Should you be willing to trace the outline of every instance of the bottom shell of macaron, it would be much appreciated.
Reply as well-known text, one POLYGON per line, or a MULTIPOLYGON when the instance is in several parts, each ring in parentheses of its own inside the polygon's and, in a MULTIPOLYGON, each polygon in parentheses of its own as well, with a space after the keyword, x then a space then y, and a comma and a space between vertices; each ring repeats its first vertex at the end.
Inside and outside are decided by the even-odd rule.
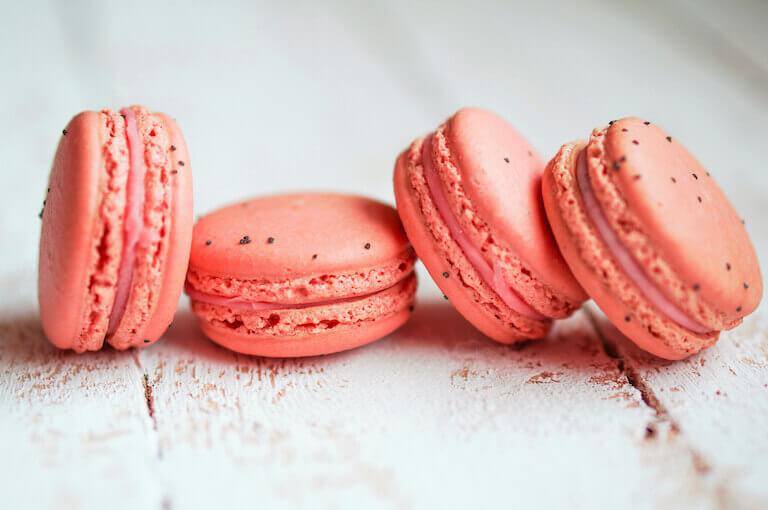
POLYGON ((377 340, 393 332, 405 323, 411 315, 417 284, 415 274, 411 274, 408 278, 384 290, 367 295, 339 300, 329 304, 291 308, 251 311, 192 300, 192 309, 199 321, 204 334, 213 341, 229 349, 240 353, 269 357, 299 357, 329 354, 355 348, 377 340))

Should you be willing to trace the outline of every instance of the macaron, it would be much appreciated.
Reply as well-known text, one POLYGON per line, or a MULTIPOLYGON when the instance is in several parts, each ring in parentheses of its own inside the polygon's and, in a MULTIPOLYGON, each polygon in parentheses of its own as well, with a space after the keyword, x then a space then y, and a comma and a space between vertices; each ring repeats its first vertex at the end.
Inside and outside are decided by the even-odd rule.
POLYGON ((540 186, 544 164, 535 150, 509 123, 491 112, 475 108, 461 109, 431 133, 416 140, 397 158, 394 175, 394 188, 398 211, 408 237, 418 255, 442 292, 465 318, 493 340, 508 343, 546 335, 553 319, 569 317, 587 297, 559 253, 546 220, 541 200, 540 186))
POLYGON ((74 117, 62 132, 51 170, 46 198, 41 214, 42 224, 39 254, 38 295, 42 327, 48 339, 59 348, 80 352, 98 350, 106 341, 117 349, 147 346, 159 338, 170 326, 183 286, 192 234, 192 181, 189 157, 182 133, 174 120, 161 113, 154 113, 142 106, 132 106, 119 110, 85 111, 74 117))
POLYGON ((543 195, 546 212, 561 251, 577 279, 611 322, 640 348, 665 359, 681 359, 712 345, 718 340, 720 331, 733 328, 758 307, 762 294, 762 277, 757 257, 743 222, 706 168, 690 154, 678 140, 653 123, 636 118, 625 118, 593 131, 589 141, 565 144, 548 164, 543 183, 543 195))
POLYGON ((225 207, 200 218, 194 226, 190 263, 185 290, 205 335, 215 342, 236 352, 271 357, 295 357, 328 354, 354 348, 384 337, 404 324, 411 314, 416 288, 415 255, 404 234, 396 212, 392 207, 364 197, 329 193, 297 193, 256 198, 225 207))

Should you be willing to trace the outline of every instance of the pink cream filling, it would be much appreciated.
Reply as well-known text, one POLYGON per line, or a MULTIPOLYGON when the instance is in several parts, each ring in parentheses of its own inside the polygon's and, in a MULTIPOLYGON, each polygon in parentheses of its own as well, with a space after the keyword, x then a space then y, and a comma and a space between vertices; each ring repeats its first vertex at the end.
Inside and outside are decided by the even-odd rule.
POLYGON ((578 157, 576 174, 578 185, 584 202, 587 214, 599 233, 608 250, 623 271, 651 304, 670 319, 683 327, 700 334, 710 333, 711 330, 700 324, 668 300, 646 275, 642 269, 624 246, 609 224, 602 210, 592 189, 586 163, 585 154, 583 150, 578 157))
POLYGON ((471 264, 481 277, 499 296, 511 309, 523 316, 537 320, 546 320, 547 317, 539 313, 519 297, 505 280, 501 270, 501 265, 495 260, 493 267, 486 261, 481 252, 472 242, 464 232, 451 209, 432 161, 432 153, 431 153, 433 133, 425 138, 423 145, 422 162, 427 184, 439 215, 446 225, 452 237, 460 247, 471 264))
POLYGON ((124 224, 124 241, 121 261, 118 274, 117 287, 114 304, 110 316, 108 328, 108 335, 115 332, 125 312, 129 298, 136 258, 136 247, 141 242, 145 242, 147 236, 144 228, 143 213, 145 194, 145 175, 146 171, 143 146, 138 131, 137 121, 133 110, 129 108, 123 108, 120 113, 125 117, 127 142, 129 153, 129 171, 128 175, 124 224))
POLYGON ((196 290, 189 281, 185 281, 185 292, 192 300, 218 306, 222 306, 237 310, 256 311, 281 310, 292 309, 300 309, 345 303, 360 300, 385 291, 400 283, 398 282, 388 288, 361 295, 344 298, 332 299, 317 302, 293 304, 285 303, 275 303, 254 301, 239 297, 228 297, 211 294, 196 290))

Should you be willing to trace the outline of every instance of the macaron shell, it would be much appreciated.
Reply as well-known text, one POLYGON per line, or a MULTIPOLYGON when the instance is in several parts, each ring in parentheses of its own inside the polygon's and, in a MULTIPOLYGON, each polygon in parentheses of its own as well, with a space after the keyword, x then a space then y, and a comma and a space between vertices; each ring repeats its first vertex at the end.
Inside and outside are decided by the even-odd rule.
POLYGON ((177 170, 169 176, 171 189, 170 202, 170 228, 168 234, 167 250, 163 266, 158 298, 152 315, 145 329, 141 342, 133 342, 137 345, 148 345, 161 337, 171 324, 177 308, 184 282, 190 255, 193 221, 193 201, 192 170, 185 140, 179 127, 173 119, 162 113, 155 113, 161 120, 167 132, 171 145, 170 161, 172 169, 177 170), (185 165, 179 165, 180 160, 185 165))
POLYGON ((343 273, 383 265, 400 256, 409 246, 396 213, 390 206, 363 197, 332 193, 300 193, 264 197, 235 204, 206 215, 195 224, 193 235, 193 249, 190 260, 190 267, 197 272, 238 279, 285 280, 299 276, 343 273))
MULTIPOLYGON (((125 196, 124 185, 128 167, 127 154, 121 154, 120 146, 109 144, 108 120, 104 112, 86 111, 73 118, 63 132, 54 160, 49 181, 49 190, 44 207, 39 255, 38 294, 42 326, 48 339, 59 348, 71 348, 78 352, 97 350, 102 346, 114 292, 111 283, 117 280, 117 264, 122 244, 119 228, 125 196), (111 179, 105 174, 105 165, 111 165, 114 175, 111 179), (106 204, 104 193, 111 187, 115 196, 109 197, 106 204), (98 306, 98 310, 92 310, 90 306, 98 306)), ((114 124, 120 124, 122 120, 116 119, 114 124)))
MULTIPOLYGON (((553 289, 555 295, 572 304, 565 317, 587 298, 560 255, 548 225, 541 201, 541 180, 544 164, 535 149, 505 120, 488 111, 476 108, 466 108, 459 111, 437 130, 433 144, 434 161, 442 179, 447 181, 446 191, 454 213, 467 234, 475 237, 475 246, 485 243, 507 246, 534 276, 545 285, 553 289), (485 231, 477 232, 478 222, 485 222, 485 231)), ((519 294, 525 295, 525 290, 517 288, 519 294)), ((536 299, 526 295, 529 302, 536 299)))
MULTIPOLYGON (((677 277, 704 303, 723 315, 722 319, 703 317, 698 318, 714 329, 730 328, 739 323, 741 318, 755 310, 762 296, 762 277, 756 254, 742 221, 710 173, 676 139, 654 124, 635 118, 626 118, 613 123, 605 133, 604 146, 606 165, 610 170, 617 161, 621 170, 611 172, 610 176, 633 217, 622 224, 639 224, 650 244, 677 277)), ((596 193, 619 235, 624 233, 616 227, 618 219, 605 204, 607 197, 597 186, 596 193)), ((638 260, 647 254, 647 248, 639 244, 633 248, 628 236, 621 238, 638 260)), ((686 307, 694 315, 700 306, 692 298, 693 304, 686 307)), ((652 278, 659 271, 648 271, 652 278)), ((596 175, 593 164, 589 174, 596 175)), ((684 301, 677 294, 675 300, 684 301)))
POLYGON ((717 342, 718 332, 701 335, 686 330, 662 316, 646 300, 620 270, 587 217, 573 176, 577 155, 586 147, 583 142, 564 145, 549 164, 543 178, 542 193, 546 213, 559 247, 572 272, 589 295, 617 328, 642 349, 665 359, 682 359, 717 342))
POLYGON ((244 354, 268 357, 300 357, 333 354, 365 345, 390 334, 404 324, 410 316, 409 310, 404 310, 386 318, 380 319, 373 323, 363 326, 342 326, 337 328, 332 335, 326 335, 314 334, 293 336, 289 339, 277 337, 256 338, 217 328, 204 321, 200 320, 200 326, 204 334, 216 343, 230 350, 244 354))
POLYGON ((409 317, 417 285, 415 274, 390 288, 355 300, 306 308, 259 311, 234 310, 228 307, 192 301, 192 307, 206 336, 223 346, 238 352, 263 356, 286 357, 308 356, 332 353, 356 347, 378 339, 390 333, 402 325, 409 317))
POLYGON ((490 338, 502 343, 513 343, 523 339, 546 335, 551 323, 524 318, 509 309, 493 291, 482 281, 457 244, 452 239, 425 191, 422 197, 425 205, 420 204, 419 196, 410 181, 409 170, 420 153, 421 144, 418 140, 411 148, 403 152, 397 159, 394 175, 394 188, 398 211, 406 232, 419 257, 440 289, 458 311, 471 323, 490 338), (437 229, 442 225, 443 235, 437 237, 430 231, 427 221, 437 229))

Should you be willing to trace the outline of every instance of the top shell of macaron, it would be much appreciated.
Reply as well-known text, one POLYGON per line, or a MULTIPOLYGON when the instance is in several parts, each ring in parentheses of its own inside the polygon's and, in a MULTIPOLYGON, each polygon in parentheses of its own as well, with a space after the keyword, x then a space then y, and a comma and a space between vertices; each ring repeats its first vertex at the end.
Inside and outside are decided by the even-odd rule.
POLYGON ((512 126, 502 118, 491 112, 480 108, 463 108, 439 127, 435 134, 432 148, 436 167, 447 188, 447 197, 455 215, 468 234, 472 236, 475 230, 471 222, 476 220, 465 213, 468 206, 477 212, 478 219, 486 224, 495 241, 510 248, 536 276, 576 301, 584 300, 583 291, 570 272, 557 247, 546 219, 541 198, 541 180, 544 168, 542 159, 530 143, 512 126), (450 164, 455 170, 455 176, 447 169, 450 164))
POLYGON ((194 226, 190 269, 203 273, 243 279, 282 279, 300 276, 345 272, 367 269, 391 262, 400 256, 408 256, 409 245, 396 212, 392 207, 365 197, 330 193, 299 193, 262 197, 230 205, 200 218, 194 226))
POLYGON ((605 130, 595 130, 590 141, 590 151, 595 144, 602 145, 603 171, 608 173, 631 212, 654 247, 680 278, 696 291, 706 301, 732 317, 744 316, 756 308, 762 296, 762 277, 757 257, 743 222, 708 170, 675 138, 651 122, 636 118, 625 118, 611 123, 605 130))

